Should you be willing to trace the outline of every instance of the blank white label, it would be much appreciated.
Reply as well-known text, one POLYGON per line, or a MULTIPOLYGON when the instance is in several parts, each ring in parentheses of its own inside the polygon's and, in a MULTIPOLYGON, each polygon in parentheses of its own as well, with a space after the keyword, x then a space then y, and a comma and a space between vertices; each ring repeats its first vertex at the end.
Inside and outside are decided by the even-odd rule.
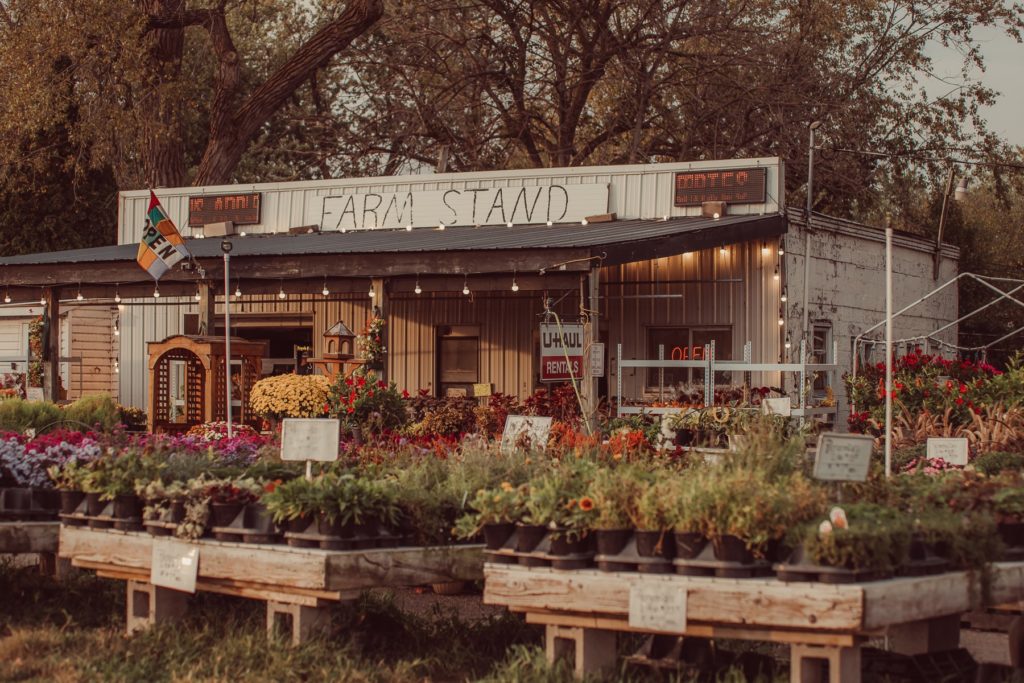
POLYGON ((199 546, 175 540, 160 540, 154 539, 152 545, 152 554, 150 583, 154 585, 190 593, 195 593, 199 562, 199 546))
POLYGON ((287 461, 333 461, 337 461, 340 435, 340 423, 338 419, 318 418, 285 418, 282 423, 281 458, 287 461))
POLYGON ((630 588, 628 623, 630 627, 645 629, 654 631, 683 634, 686 629, 687 594, 685 589, 668 582, 659 581, 657 582, 633 584, 630 588))
POLYGON ((789 396, 778 398, 766 398, 762 399, 762 412, 765 414, 774 414, 787 417, 791 416, 792 412, 792 404, 789 396))

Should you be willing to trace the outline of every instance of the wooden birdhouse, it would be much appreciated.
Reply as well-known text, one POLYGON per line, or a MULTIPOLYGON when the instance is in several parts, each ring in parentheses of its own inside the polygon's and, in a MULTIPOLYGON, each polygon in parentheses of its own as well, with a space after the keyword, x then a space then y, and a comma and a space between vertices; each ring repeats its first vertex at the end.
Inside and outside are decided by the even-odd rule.
POLYGON ((354 358, 355 354, 355 342, 356 336, 341 320, 324 333, 324 358, 335 360, 349 360, 354 358))

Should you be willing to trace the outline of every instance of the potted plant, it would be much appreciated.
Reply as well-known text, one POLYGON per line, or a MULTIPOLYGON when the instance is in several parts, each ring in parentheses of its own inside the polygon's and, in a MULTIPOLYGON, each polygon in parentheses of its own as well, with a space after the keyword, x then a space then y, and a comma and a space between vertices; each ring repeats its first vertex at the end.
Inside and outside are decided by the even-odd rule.
POLYGON ((60 509, 63 514, 73 514, 84 499, 86 494, 82 489, 84 480, 89 470, 89 466, 78 461, 70 461, 62 465, 52 465, 48 470, 48 474, 55 487, 60 491, 60 509))
POLYGON ((708 543, 706 523, 713 500, 707 489, 708 480, 705 472, 689 472, 685 475, 678 478, 669 515, 669 520, 673 526, 676 553, 676 557, 689 560, 697 558, 708 543))
POLYGON ((675 546, 674 537, 671 532, 675 492, 678 485, 675 477, 667 477, 657 481, 647 481, 631 515, 631 520, 635 528, 637 552, 641 557, 654 557, 671 560, 675 555, 675 546))
POLYGON ((312 523, 323 507, 327 489, 324 476, 311 480, 301 477, 282 483, 262 496, 262 500, 275 522, 284 525, 287 531, 295 533, 304 532, 312 523))
POLYGON ((903 563, 908 556, 911 537, 911 524, 906 515, 891 508, 871 503, 858 503, 842 507, 833 507, 827 519, 819 519, 806 526, 802 534, 803 550, 806 558, 820 565, 875 575, 886 575, 891 573, 903 563))
POLYGON ((589 522, 595 531, 597 550, 598 555, 616 555, 624 549, 632 533, 632 520, 636 515, 637 502, 642 493, 644 484, 643 474, 639 469, 627 465, 599 469, 595 474, 590 490, 594 503, 594 514, 589 522))
POLYGON ((183 520, 185 513, 185 506, 190 490, 185 481, 173 481, 166 485, 162 479, 158 478, 148 482, 137 482, 136 493, 144 502, 143 515, 143 521, 157 521, 168 522, 176 524, 183 520))
POLYGON ((87 511, 90 516, 100 516, 108 502, 114 502, 113 517, 117 519, 140 519, 142 514, 142 505, 135 492, 137 480, 147 480, 154 476, 156 471, 155 465, 139 451, 130 450, 113 457, 100 459, 94 462, 82 480, 82 487, 86 494, 87 511))
POLYGON ((991 503, 995 517, 999 534, 1008 547, 1017 547, 1024 546, 1024 486, 1008 485, 993 493, 991 503))
POLYGON ((588 492, 595 468, 593 462, 582 459, 573 459, 559 464, 554 468, 533 479, 530 483, 525 503, 524 521, 528 526, 521 528, 518 540, 518 549, 523 552, 532 551, 547 532, 552 533, 552 554, 566 554, 582 552, 589 541, 590 522, 594 515, 594 503, 588 492), (524 531, 527 541, 523 543, 524 531))
POLYGON ((469 505, 472 511, 465 514, 458 520, 454 533, 458 538, 471 539, 483 532, 486 548, 490 550, 496 550, 502 547, 515 530, 515 523, 522 518, 526 491, 526 486, 515 487, 508 481, 501 483, 498 487, 479 490, 469 505))
POLYGON ((394 383, 388 383, 380 379, 372 371, 348 377, 340 376, 330 388, 328 399, 328 414, 341 420, 341 427, 351 434, 376 433, 388 430, 395 430, 405 425, 408 419, 406 407, 394 383))
POLYGON ((263 491, 262 486, 252 478, 245 477, 229 479, 215 480, 206 485, 205 494, 209 502, 213 527, 228 527, 242 511, 245 506, 258 500, 263 491))

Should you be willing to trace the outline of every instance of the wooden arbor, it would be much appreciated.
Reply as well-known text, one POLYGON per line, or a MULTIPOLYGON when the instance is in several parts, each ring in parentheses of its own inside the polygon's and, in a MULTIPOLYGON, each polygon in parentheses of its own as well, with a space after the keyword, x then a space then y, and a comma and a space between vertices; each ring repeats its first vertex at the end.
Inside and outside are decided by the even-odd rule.
MULTIPOLYGON (((159 342, 148 343, 150 389, 148 405, 148 431, 182 432, 197 424, 226 419, 225 388, 226 383, 224 337, 176 335, 159 342)), ((260 376, 261 360, 266 351, 266 343, 231 338, 232 364, 232 418, 241 423, 250 423, 256 418, 250 413, 248 398, 251 388, 260 376)))

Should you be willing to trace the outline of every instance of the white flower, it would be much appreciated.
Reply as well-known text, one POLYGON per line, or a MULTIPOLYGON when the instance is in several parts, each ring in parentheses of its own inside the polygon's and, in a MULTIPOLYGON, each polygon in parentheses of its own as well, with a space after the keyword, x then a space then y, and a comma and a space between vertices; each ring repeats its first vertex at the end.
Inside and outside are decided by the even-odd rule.
POLYGON ((829 514, 829 518, 834 528, 845 529, 849 528, 847 517, 844 510, 839 507, 833 507, 829 514))
POLYGON ((827 520, 821 522, 818 529, 819 533, 819 537, 823 537, 827 536, 832 532, 833 528, 832 524, 827 520))

